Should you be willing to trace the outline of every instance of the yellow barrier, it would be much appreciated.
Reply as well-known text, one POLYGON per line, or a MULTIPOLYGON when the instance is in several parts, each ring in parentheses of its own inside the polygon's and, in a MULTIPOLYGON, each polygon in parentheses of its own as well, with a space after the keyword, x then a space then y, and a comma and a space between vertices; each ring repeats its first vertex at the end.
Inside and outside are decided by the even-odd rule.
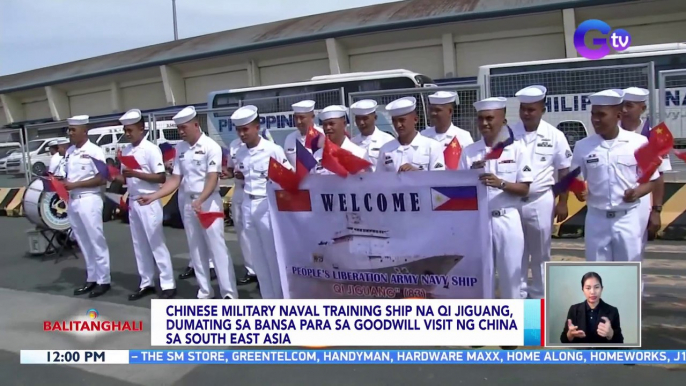
POLYGON ((26 187, 20 188, 0 188, 0 216, 16 217, 23 216, 22 203, 26 187))

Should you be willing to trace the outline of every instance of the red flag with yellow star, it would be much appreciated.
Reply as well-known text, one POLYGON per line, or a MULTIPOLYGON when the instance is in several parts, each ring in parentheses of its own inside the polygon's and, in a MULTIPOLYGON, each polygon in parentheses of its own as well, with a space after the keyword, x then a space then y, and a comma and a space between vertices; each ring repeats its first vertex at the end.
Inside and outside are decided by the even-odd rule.
POLYGON ((281 186, 285 190, 294 192, 298 190, 299 180, 295 172, 287 168, 280 163, 272 157, 270 157, 268 172, 268 178, 281 186))
POLYGON ((454 137, 448 145, 444 151, 444 156, 446 168, 449 170, 457 170, 458 168, 460 158, 462 149, 457 138, 458 137, 454 137))
POLYGON ((662 122, 653 128, 650 132, 649 138, 649 142, 653 148, 656 153, 661 157, 663 157, 668 154, 672 149, 674 145, 674 139, 670 131, 664 122, 662 122))
POLYGON ((307 132, 306 134, 305 143, 305 147, 308 149, 312 150, 312 143, 315 138, 317 138, 320 133, 313 127, 310 127, 307 132))

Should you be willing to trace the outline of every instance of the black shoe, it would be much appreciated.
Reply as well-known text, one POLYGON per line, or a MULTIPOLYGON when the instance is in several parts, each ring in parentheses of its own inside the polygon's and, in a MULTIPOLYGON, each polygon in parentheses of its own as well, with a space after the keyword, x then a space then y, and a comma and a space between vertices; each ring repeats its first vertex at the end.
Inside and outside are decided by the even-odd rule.
POLYGON ((95 287, 89 294, 89 298, 95 298, 103 295, 109 291, 112 285, 108 284, 99 284, 95 286, 95 287))
POLYGON ((161 299, 171 299, 175 297, 176 295, 176 289, 166 289, 168 290, 163 290, 159 297, 161 299))
POLYGON ((194 268, 190 267, 186 267, 188 268, 182 273, 178 275, 178 279, 180 280, 184 280, 190 278, 195 277, 195 272, 194 268))
POLYGON ((231 298, 231 297, 227 295, 228 296, 226 296, 222 299, 226 299, 233 300, 233 298, 231 298))
POLYGON ((74 295, 82 295, 90 292, 96 287, 97 283, 93 282, 88 282, 83 285, 83 286, 78 288, 73 291, 74 295))
POLYGON ((506 350, 515 350, 519 347, 517 346, 500 346, 501 349, 506 350))
POLYGON ((210 278, 211 280, 215 280, 217 278, 215 269, 213 268, 211 268, 210 271, 210 278))
POLYGON ((238 280, 238 284, 241 285, 246 285, 255 282, 257 282, 257 277, 254 275, 252 275, 246 274, 244 277, 238 280))
POLYGON ((135 301, 147 296, 155 293, 155 287, 145 287, 140 289, 134 293, 129 295, 128 298, 129 301, 135 301))

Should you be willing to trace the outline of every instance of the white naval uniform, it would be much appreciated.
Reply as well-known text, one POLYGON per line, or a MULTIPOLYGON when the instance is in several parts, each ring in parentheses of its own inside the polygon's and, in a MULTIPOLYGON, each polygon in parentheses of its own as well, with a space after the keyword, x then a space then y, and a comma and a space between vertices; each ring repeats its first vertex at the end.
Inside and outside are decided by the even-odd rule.
POLYGON ((473 139, 470 133, 467 131, 458 127, 451 123, 450 127, 448 129, 445 133, 437 133, 435 127, 429 126, 420 133, 424 136, 430 138, 442 143, 445 149, 449 145, 452 140, 456 137, 462 149, 471 144, 474 143, 473 139))
POLYGON ((554 219, 555 198, 551 188, 555 183, 556 170, 569 168, 571 164, 572 153, 567 140, 562 132, 542 119, 534 132, 527 132, 521 121, 512 126, 513 133, 516 139, 521 141, 526 148, 527 153, 533 158, 530 163, 533 173, 533 181, 530 186, 529 195, 521 200, 520 214, 525 241, 522 262, 522 294, 524 298, 529 297, 539 299, 544 297, 544 262, 551 260, 551 247, 552 227, 554 219), (532 273, 532 286, 527 286, 529 266, 532 273))
MULTIPOLYGON (((355 144, 350 140, 346 137, 340 147, 345 150, 350 152, 357 157, 362 159, 369 160, 367 157, 367 151, 363 148, 355 144)), ((334 173, 326 169, 322 166, 321 162, 323 155, 323 149, 319 149, 315 152, 314 157, 318 164, 311 170, 311 174, 329 175, 333 175, 334 173)))
POLYGON ((408 163, 421 170, 427 171, 440 170, 445 170, 444 149, 441 143, 417 133, 415 137, 409 145, 401 145, 396 138, 382 146, 380 151, 376 171, 378 172, 387 171, 397 172, 401 166, 408 163))
MULTIPOLYGON (((647 227, 652 209, 652 193, 641 197, 639 208, 641 215, 640 221, 644 230, 642 241, 642 253, 644 252, 647 244, 648 234, 647 227)), ((669 154, 662 158, 662 162, 657 169, 660 174, 672 170, 669 154)), ((634 131, 634 132, 641 135, 645 121, 641 120, 639 125, 634 131)))
MULTIPOLYGON (((521 198, 510 194, 497 187, 487 187, 493 246, 493 261, 498 274, 498 280, 500 291, 500 297, 504 299, 514 299, 521 298, 521 284, 522 256, 524 249, 524 237, 520 215, 518 209, 521 203, 521 198)), ((492 173, 505 182, 516 183, 533 182, 533 175, 530 165, 530 157, 521 141, 514 141, 512 145, 506 147, 499 159, 486 161, 484 167, 484 173, 492 173)), ((462 149, 459 170, 471 169, 474 162, 483 160, 485 156, 491 149, 487 147, 483 139, 462 149)), ((495 275, 493 282, 495 286, 495 275)))
MULTIPOLYGON (((212 172, 221 173, 222 151, 220 146, 203 133, 193 146, 187 142, 183 141, 176 145, 176 153, 173 174, 181 176, 182 180, 178 194, 183 197, 183 208, 182 212, 184 227, 188 241, 190 254, 199 287, 197 297, 203 299, 214 298, 213 289, 210 281, 209 267, 210 259, 214 262, 222 299, 228 297, 236 299, 238 295, 233 263, 224 238, 224 222, 217 220, 207 229, 202 228, 196 213, 192 207, 192 203, 203 191, 207 174, 212 172)), ((215 190, 201 206, 204 212, 223 212, 223 202, 219 192, 218 183, 215 190)))
POLYGON ((268 173, 270 158, 273 158, 289 169, 293 170, 282 148, 270 141, 260 139, 259 143, 253 148, 243 146, 238 149, 236 156, 237 169, 243 174, 244 191, 242 208, 243 216, 243 231, 247 235, 253 260, 253 267, 259 281, 262 299, 282 299, 281 272, 278 262, 272 224, 270 219, 267 192, 268 173))
POLYGON ((64 157, 58 152, 51 156, 51 157, 48 169, 48 172, 53 175, 57 175, 58 170, 60 166, 61 162, 64 157))
MULTIPOLYGON (((288 135, 285 140, 283 150, 285 151, 286 157, 290 165, 296 165, 296 141, 300 142, 301 144, 305 145, 306 135, 301 135, 300 131, 296 129, 296 130, 288 135)), ((314 128, 318 133, 323 134, 323 129, 315 125, 314 128)), ((308 147, 308 151, 312 151, 308 147)))
MULTIPOLYGON (((235 180, 231 202, 231 209, 234 226, 243 258, 245 267, 249 275, 254 276, 256 275, 253 267, 252 258, 249 241, 243 227, 243 219, 242 206, 244 194, 244 182, 235 178, 235 180)), ((241 146, 245 146, 241 139, 237 138, 231 142, 229 147, 230 157, 229 156, 227 167, 233 169, 236 167, 236 153, 241 146)))
MULTIPOLYGON (((588 184, 587 211, 585 223, 585 240, 586 260, 591 261, 640 261, 642 252, 642 239, 646 224, 641 223, 640 201, 630 203, 624 202, 623 197, 626 190, 638 187, 638 176, 637 163, 634 152, 649 141, 642 135, 620 129, 617 137, 609 142, 596 134, 578 141, 575 146, 571 169, 581 167, 581 174, 588 184)), ((657 170, 650 179, 655 181, 659 176, 657 170)))
MULTIPOLYGON (((79 188, 69 191, 69 204, 67 209, 72 231, 81 249, 86 263, 87 275, 87 282, 97 282, 97 284, 110 284, 110 256, 108 246, 103 231, 103 201, 101 193, 101 187, 79 188)), ((99 173, 92 158, 105 162, 103 150, 98 146, 89 141, 79 148, 73 145, 69 147, 65 155, 65 169, 66 179, 69 183, 90 180, 99 173)))
POLYGON ((375 171, 378 161, 380 148, 385 144, 393 140, 394 138, 391 134, 386 133, 375 127, 374 132, 368 136, 364 136, 361 134, 356 135, 351 141, 356 145, 364 149, 367 154, 367 158, 372 164, 371 171, 375 171))
MULTIPOLYGON (((149 182, 136 178, 127 178, 126 183, 129 196, 129 217, 132 240, 139 274, 141 278, 140 288, 154 287, 155 264, 160 271, 160 286, 163 291, 176 288, 173 276, 173 269, 170 254, 166 244, 162 226, 163 218, 163 206, 159 200, 147 205, 141 205, 136 201, 140 196, 154 193, 160 188, 159 184, 149 182)), ((136 146, 130 143, 122 150, 122 156, 133 156, 140 166, 140 171, 144 173, 165 173, 165 169, 161 151, 158 146, 144 139, 136 146)), ((126 168, 122 164, 122 171, 126 168)))

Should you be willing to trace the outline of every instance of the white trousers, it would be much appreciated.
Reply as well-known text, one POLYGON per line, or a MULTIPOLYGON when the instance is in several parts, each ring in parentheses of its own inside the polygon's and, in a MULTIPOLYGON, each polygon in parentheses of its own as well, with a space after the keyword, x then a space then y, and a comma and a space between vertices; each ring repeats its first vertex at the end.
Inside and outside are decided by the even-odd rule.
POLYGON ((640 208, 610 212, 588 206, 585 222, 585 248, 587 261, 640 261, 643 245, 643 236, 645 229, 642 225, 640 208))
POLYGON ((98 194, 84 194, 70 197, 68 208, 68 215, 71 225, 73 233, 81 249, 86 264, 87 276, 87 282, 97 282, 97 284, 110 284, 111 280, 110 273, 110 258, 108 246, 105 239, 103 229, 103 202, 102 197, 98 194))
MULTIPOLYGON (((184 219, 183 220, 184 206, 184 201, 183 197, 184 195, 179 193, 177 196, 177 202, 179 209, 179 211, 182 215, 182 222, 184 219)), ((210 270, 215 268, 214 263, 210 255, 209 266, 210 270)), ((189 259, 188 267, 194 269, 193 260, 194 259, 189 259)))
MULTIPOLYGON (((209 268, 211 269, 215 269, 214 263, 210 256, 209 264, 209 268)), ((188 267, 195 269, 194 268, 193 262, 192 258, 189 262, 188 267)))
POLYGON ((526 298, 528 296, 535 299, 542 299, 544 295, 544 283, 545 267, 544 262, 551 260, 551 241, 555 200, 551 189, 546 192, 532 198, 521 206, 520 213, 524 237, 524 251, 522 261, 522 297, 526 298), (532 273, 532 284, 528 286, 528 272, 530 268, 532 273))
POLYGON ((155 264, 160 272, 160 286, 163 291, 176 288, 173 271, 170 253, 166 245, 162 226, 163 218, 163 207, 159 200, 148 205, 142 206, 135 200, 130 200, 129 215, 130 228, 138 270, 141 279, 140 288, 149 287, 154 287, 155 264))
POLYGON ((255 272, 253 268, 252 258, 251 254, 249 241, 243 228, 243 215, 242 210, 243 192, 234 192, 231 205, 231 209, 234 227, 238 239, 239 245, 244 261, 245 268, 250 276, 255 276, 255 272), (240 195, 240 197, 236 196, 240 195))
POLYGON ((243 231, 246 234, 250 250, 252 254, 252 261, 254 269, 260 284, 260 291, 263 299, 283 299, 283 293, 280 272, 276 254, 276 250, 272 226, 269 214, 269 207, 267 197, 252 199, 246 194, 242 202, 243 220, 243 231))
MULTIPOLYGON (((183 201, 183 209, 182 213, 184 228, 188 241, 190 254, 199 287, 197 298, 206 299, 214 297, 210 274, 210 260, 213 260, 222 298, 228 296, 234 299, 238 298, 235 273, 232 260, 224 238, 224 222, 218 219, 207 229, 203 228, 198 219, 196 214, 191 205, 192 201, 191 197, 185 197, 183 201)), ((223 203, 220 195, 215 191, 202 205, 202 210, 206 212, 214 212, 223 211, 223 203)), ((187 194, 180 191, 180 194, 187 194)))
MULTIPOLYGON (((647 228, 650 216, 652 209, 652 198, 651 193, 641 197, 638 210, 640 211, 640 225, 644 231, 642 239, 641 256, 641 261, 647 247, 648 239, 648 232, 647 228)), ((641 288, 642 294, 644 290, 645 279, 645 275, 642 275, 641 288)))
MULTIPOLYGON (((518 210, 514 208, 500 209, 500 216, 492 216, 491 226, 493 241, 493 249, 495 269, 497 273, 501 299, 517 299, 521 298, 521 286, 522 256, 524 248, 524 238, 520 216, 518 210)), ((493 281, 495 285, 495 276, 493 281)))

